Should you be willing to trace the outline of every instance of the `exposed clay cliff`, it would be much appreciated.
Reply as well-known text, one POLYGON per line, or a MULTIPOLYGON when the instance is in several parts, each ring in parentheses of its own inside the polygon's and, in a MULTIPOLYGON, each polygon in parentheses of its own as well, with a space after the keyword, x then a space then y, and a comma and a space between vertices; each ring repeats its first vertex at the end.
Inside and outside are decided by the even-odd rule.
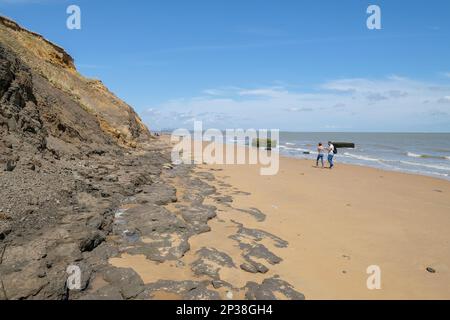
POLYGON ((27 77, 31 87, 35 87, 34 95, 38 97, 33 102, 44 115, 56 125, 57 130, 53 130, 52 135, 63 137, 69 135, 77 136, 82 140, 92 139, 94 133, 106 140, 127 146, 135 146, 138 139, 145 139, 150 136, 149 131, 132 108, 113 94, 98 80, 87 79, 78 73, 75 67, 73 58, 61 48, 35 33, 28 31, 9 19, 0 16, 0 47, 2 51, 2 91, 7 90, 16 78, 12 77, 17 71, 18 66, 24 70, 22 75, 27 77), (96 126, 100 128, 102 132, 91 132, 97 130, 96 126), (49 101, 49 96, 59 101, 49 101), (65 111, 61 115, 60 111, 65 111))
POLYGON ((151 154, 160 161, 150 161, 143 155, 140 163, 137 156, 129 156, 132 152, 136 153, 152 140, 149 132, 132 108, 111 93, 98 81, 86 79, 77 72, 72 57, 61 48, 48 41, 41 36, 24 29, 11 20, 0 17, 0 299, 63 299, 69 297, 66 284, 68 265, 85 260, 82 252, 90 252, 102 243, 112 227, 113 211, 123 199, 135 193, 142 183, 151 181, 150 172, 157 172, 165 160, 156 152, 151 154), (132 170, 135 165, 141 167, 140 171, 132 170))

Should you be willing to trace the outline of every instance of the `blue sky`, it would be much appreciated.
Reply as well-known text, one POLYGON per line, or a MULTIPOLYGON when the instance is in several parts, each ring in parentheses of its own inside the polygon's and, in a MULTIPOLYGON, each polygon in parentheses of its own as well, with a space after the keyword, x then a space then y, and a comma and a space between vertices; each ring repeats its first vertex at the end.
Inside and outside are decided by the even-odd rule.
POLYGON ((0 12, 63 47, 75 58, 79 71, 86 76, 100 79, 115 93, 134 107, 151 129, 191 127, 193 119, 204 120, 204 127, 223 128, 273 128, 294 131, 450 131, 450 0, 420 1, 366 1, 358 0, 338 1, 214 0, 154 1, 142 0, 126 1, 86 0, 82 1, 48 0, 0 0, 0 12), (80 6, 82 14, 82 30, 66 29, 66 7, 72 3, 80 6), (367 30, 367 7, 371 4, 379 5, 382 13, 382 30, 367 30))

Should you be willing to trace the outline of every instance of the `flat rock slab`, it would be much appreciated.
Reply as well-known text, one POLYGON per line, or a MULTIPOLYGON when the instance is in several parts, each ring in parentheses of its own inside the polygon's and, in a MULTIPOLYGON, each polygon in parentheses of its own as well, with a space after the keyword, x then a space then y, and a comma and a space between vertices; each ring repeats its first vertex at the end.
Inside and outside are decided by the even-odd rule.
POLYGON ((219 300, 220 298, 219 294, 216 292, 207 288, 211 283, 208 281, 192 281, 194 280, 178 281, 162 280, 151 284, 147 284, 145 290, 137 298, 145 300, 154 298, 156 293, 161 292, 166 292, 175 294, 183 299, 190 300, 219 300))
POLYGON ((246 286, 246 298, 250 300, 277 300, 280 294, 287 300, 304 300, 305 296, 297 291, 288 283, 280 279, 276 278, 265 279, 260 285, 254 282, 248 282, 246 286))
POLYGON ((258 260, 265 260, 271 265, 279 264, 282 260, 279 256, 272 252, 260 242, 265 239, 268 239, 274 242, 274 246, 281 248, 287 247, 288 243, 282 239, 274 235, 262 230, 246 228, 242 224, 234 222, 238 225, 238 232, 235 234, 228 237, 238 242, 239 247, 242 251, 242 255, 246 262, 239 267, 243 270, 252 273, 267 273, 269 270, 268 266, 258 262, 258 260))
POLYGON ((230 237, 236 241, 247 238, 257 242, 261 241, 264 239, 268 239, 273 241, 275 246, 279 248, 285 248, 288 246, 288 242, 282 239, 281 238, 263 230, 247 228, 243 226, 243 224, 235 222, 238 226, 238 230, 236 234, 230 237))
POLYGON ((222 267, 232 268, 236 268, 236 267, 232 259, 229 255, 214 248, 208 248, 204 247, 197 251, 196 254, 199 258, 191 264, 192 271, 197 275, 206 275, 214 279, 219 279, 219 272, 222 267))
POLYGON ((265 221, 266 217, 266 215, 258 209, 256 208, 252 208, 248 209, 236 209, 236 210, 249 214, 255 218, 258 222, 262 222, 265 221))
POLYGON ((114 228, 114 233, 121 237, 121 241, 125 251, 131 254, 143 254, 151 260, 160 262, 179 259, 189 248, 188 238, 192 232, 188 224, 175 214, 160 206, 152 204, 147 204, 134 207, 121 214, 116 221, 114 228))
POLYGON ((144 187, 142 193, 138 194, 135 198, 137 203, 145 204, 146 203, 158 205, 162 206, 177 201, 176 193, 176 189, 172 186, 165 183, 156 183, 151 185, 144 187))
MULTIPOLYGON (((145 287, 143 282, 139 275, 131 268, 119 268, 111 267, 102 272, 101 274, 104 280, 107 282, 119 292, 124 299, 129 299, 136 298, 140 293, 144 291, 145 287)), ((116 291, 111 289, 108 289, 109 292, 116 293, 116 291)), ((101 295, 105 295, 105 291, 101 295)))

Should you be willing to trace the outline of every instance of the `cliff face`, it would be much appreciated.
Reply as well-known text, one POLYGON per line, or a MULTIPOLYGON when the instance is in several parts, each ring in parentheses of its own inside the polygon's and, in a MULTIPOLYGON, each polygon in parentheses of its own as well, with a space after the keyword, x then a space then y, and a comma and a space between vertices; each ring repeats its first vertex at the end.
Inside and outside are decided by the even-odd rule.
POLYGON ((75 140, 89 144, 93 143, 128 146, 134 147, 139 140, 150 138, 150 132, 132 108, 113 94, 99 81, 85 78, 78 73, 75 67, 73 58, 61 48, 37 34, 24 29, 14 22, 4 17, 0 17, 0 61, 1 69, 0 96, 1 100, 0 121, 5 131, 5 123, 9 123, 7 130, 30 131, 21 127, 24 113, 32 113, 35 124, 40 126, 33 129, 43 137, 50 136, 71 143, 75 140))
POLYGON ((157 148, 158 140, 150 139, 150 133, 131 107, 109 92, 100 82, 87 79, 78 74, 71 57, 62 49, 34 33, 27 31, 8 19, 0 18, 0 299, 66 299, 70 297, 66 283, 66 268, 77 261, 88 278, 84 280, 84 290, 90 276, 100 261, 105 262, 109 254, 93 253, 93 249, 101 244, 112 229, 115 210, 124 199, 142 191, 141 186, 157 176, 165 158, 156 151, 146 153, 146 149, 157 148))

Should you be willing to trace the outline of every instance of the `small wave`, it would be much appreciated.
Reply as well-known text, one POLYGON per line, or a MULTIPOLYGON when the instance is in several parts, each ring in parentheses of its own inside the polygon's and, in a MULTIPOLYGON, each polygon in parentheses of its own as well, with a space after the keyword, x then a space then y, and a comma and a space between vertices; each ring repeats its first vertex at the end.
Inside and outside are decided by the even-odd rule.
POLYGON ((398 146, 394 145, 378 144, 372 144, 374 145, 369 145, 372 149, 387 150, 393 150, 393 151, 401 149, 398 146))
POLYGON ((319 152, 315 151, 312 151, 308 149, 301 148, 297 148, 282 146, 283 145, 279 146, 280 151, 283 150, 288 153, 298 155, 296 156, 314 155, 315 155, 319 152))
POLYGON ((439 159, 450 160, 450 157, 448 156, 440 156, 424 154, 418 154, 410 152, 408 152, 405 154, 409 157, 417 158, 430 159, 439 159))
POLYGON ((448 178, 449 176, 450 175, 446 173, 442 173, 434 171, 422 170, 418 170, 403 168, 395 168, 394 171, 403 172, 414 174, 424 175, 429 176, 436 176, 448 178))
POLYGON ((450 171, 450 167, 438 165, 427 164, 414 162, 406 161, 399 161, 402 163, 407 165, 416 166, 427 167, 425 168, 435 169, 439 170, 450 171))
POLYGON ((421 155, 420 154, 416 154, 411 152, 407 152, 407 155, 408 157, 421 158, 421 155))
POLYGON ((343 154, 348 157, 358 159, 358 160, 371 161, 378 162, 383 160, 381 159, 372 158, 368 157, 359 155, 356 155, 346 152, 343 154))
POLYGON ((294 148, 281 145, 280 148, 286 150, 290 150, 304 152, 311 152, 310 150, 301 148, 294 148))
POLYGON ((284 144, 287 146, 294 146, 295 144, 296 143, 292 143, 288 142, 284 144))
POLYGON ((288 147, 283 145, 278 146, 281 148, 279 149, 290 150, 295 150, 295 148, 288 147))

